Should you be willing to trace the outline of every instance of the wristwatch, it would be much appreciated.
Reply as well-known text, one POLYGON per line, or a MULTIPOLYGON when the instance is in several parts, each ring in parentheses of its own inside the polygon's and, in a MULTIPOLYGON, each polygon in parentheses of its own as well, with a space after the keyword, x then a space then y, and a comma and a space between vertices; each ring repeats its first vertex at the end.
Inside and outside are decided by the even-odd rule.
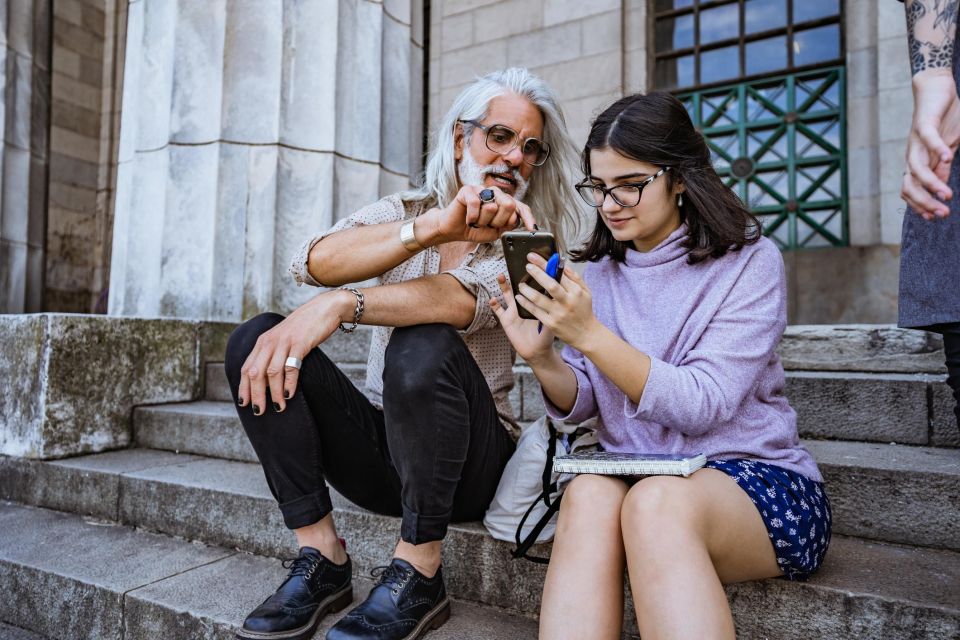
POLYGON ((400 239, 404 247, 409 251, 413 253, 416 253, 424 249, 416 239, 414 229, 414 225, 416 218, 411 218, 402 225, 400 229, 400 239))

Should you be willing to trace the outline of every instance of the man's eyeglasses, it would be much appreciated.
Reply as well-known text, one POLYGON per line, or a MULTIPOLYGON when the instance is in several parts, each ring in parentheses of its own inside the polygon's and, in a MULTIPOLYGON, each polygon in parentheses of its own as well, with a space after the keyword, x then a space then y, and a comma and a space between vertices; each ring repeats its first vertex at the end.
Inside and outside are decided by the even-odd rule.
POLYGON ((586 182, 575 185, 575 188, 583 200, 589 205, 596 208, 601 208, 608 194, 619 206, 628 208, 635 206, 640 202, 643 189, 657 178, 669 170, 669 167, 663 167, 655 174, 636 183, 627 183, 608 188, 594 183, 586 182))
POLYGON ((519 133, 501 124, 484 125, 475 120, 460 120, 457 122, 469 124, 485 132, 485 145, 491 151, 504 156, 520 145, 524 162, 533 166, 540 166, 544 164, 550 153, 549 145, 541 140, 532 137, 520 142, 519 133))

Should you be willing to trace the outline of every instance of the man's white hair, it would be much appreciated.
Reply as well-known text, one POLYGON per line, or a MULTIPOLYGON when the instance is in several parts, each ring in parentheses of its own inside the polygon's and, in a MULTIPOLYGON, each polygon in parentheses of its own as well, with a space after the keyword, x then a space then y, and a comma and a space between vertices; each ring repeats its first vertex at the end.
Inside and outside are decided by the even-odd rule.
MULTIPOLYGON (((434 145, 428 155, 422 187, 403 195, 407 198, 432 200, 441 208, 450 203, 458 192, 457 163, 455 156, 455 133, 458 120, 471 120, 482 121, 488 114, 490 102, 496 97, 513 94, 526 98, 539 109, 544 121, 542 139, 550 148, 549 156, 544 164, 534 169, 524 201, 531 209, 535 218, 556 235, 558 243, 562 249, 577 231, 581 206, 569 182, 576 171, 576 152, 567 130, 565 121, 554 92, 541 79, 524 68, 515 67, 490 73, 479 78, 460 93, 441 121, 435 135, 434 145)), ((469 138, 475 128, 468 124, 462 124, 465 138, 469 138)))

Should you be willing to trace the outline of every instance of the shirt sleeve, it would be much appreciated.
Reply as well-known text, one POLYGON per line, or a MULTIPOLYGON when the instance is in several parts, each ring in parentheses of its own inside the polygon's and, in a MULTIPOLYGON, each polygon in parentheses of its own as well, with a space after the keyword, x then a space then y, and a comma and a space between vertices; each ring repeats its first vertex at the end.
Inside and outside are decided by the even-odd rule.
POLYGON ((625 398, 625 417, 651 421, 692 436, 702 435, 717 425, 732 421, 749 394, 753 393, 760 376, 769 365, 786 326, 786 288, 783 262, 778 250, 771 245, 757 251, 751 255, 734 285, 694 348, 687 352, 676 365, 651 356, 651 371, 638 405, 625 398))
POLYGON ((316 244, 326 237, 335 233, 349 228, 394 222, 404 219, 408 214, 401 200, 395 195, 391 195, 361 209, 346 218, 341 220, 325 231, 312 237, 302 244, 293 257, 288 271, 299 287, 303 284, 318 287, 325 286, 310 274, 308 268, 308 260, 310 252, 316 244))
POLYGON ((480 330, 494 328, 499 325, 495 313, 490 306, 490 300, 495 297, 500 299, 500 288, 496 277, 502 273, 506 273, 506 266, 505 261, 501 253, 492 247, 482 254, 479 248, 473 258, 466 261, 459 267, 443 272, 456 278, 476 299, 475 312, 473 320, 468 327, 460 331, 461 335, 466 336, 480 330))
POLYGON ((575 374, 577 382, 577 392, 574 404, 570 411, 564 415, 549 399, 545 393, 541 390, 547 414, 553 419, 566 422, 579 423, 595 416, 598 412, 598 406, 595 398, 592 384, 587 373, 585 356, 579 351, 568 345, 563 349, 562 358, 575 374))

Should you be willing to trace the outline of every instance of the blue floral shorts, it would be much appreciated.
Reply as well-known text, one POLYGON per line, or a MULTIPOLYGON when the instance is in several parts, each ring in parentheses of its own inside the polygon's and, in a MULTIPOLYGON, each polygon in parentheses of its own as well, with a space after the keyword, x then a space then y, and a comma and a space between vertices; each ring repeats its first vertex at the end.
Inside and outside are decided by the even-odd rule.
POLYGON ((821 483, 813 481, 802 475, 771 464, 745 459, 733 459, 724 461, 710 461, 705 466, 725 472, 744 490, 754 503, 761 515, 773 544, 778 564, 785 577, 791 580, 805 580, 820 567, 830 542, 832 517, 828 498, 821 483))

